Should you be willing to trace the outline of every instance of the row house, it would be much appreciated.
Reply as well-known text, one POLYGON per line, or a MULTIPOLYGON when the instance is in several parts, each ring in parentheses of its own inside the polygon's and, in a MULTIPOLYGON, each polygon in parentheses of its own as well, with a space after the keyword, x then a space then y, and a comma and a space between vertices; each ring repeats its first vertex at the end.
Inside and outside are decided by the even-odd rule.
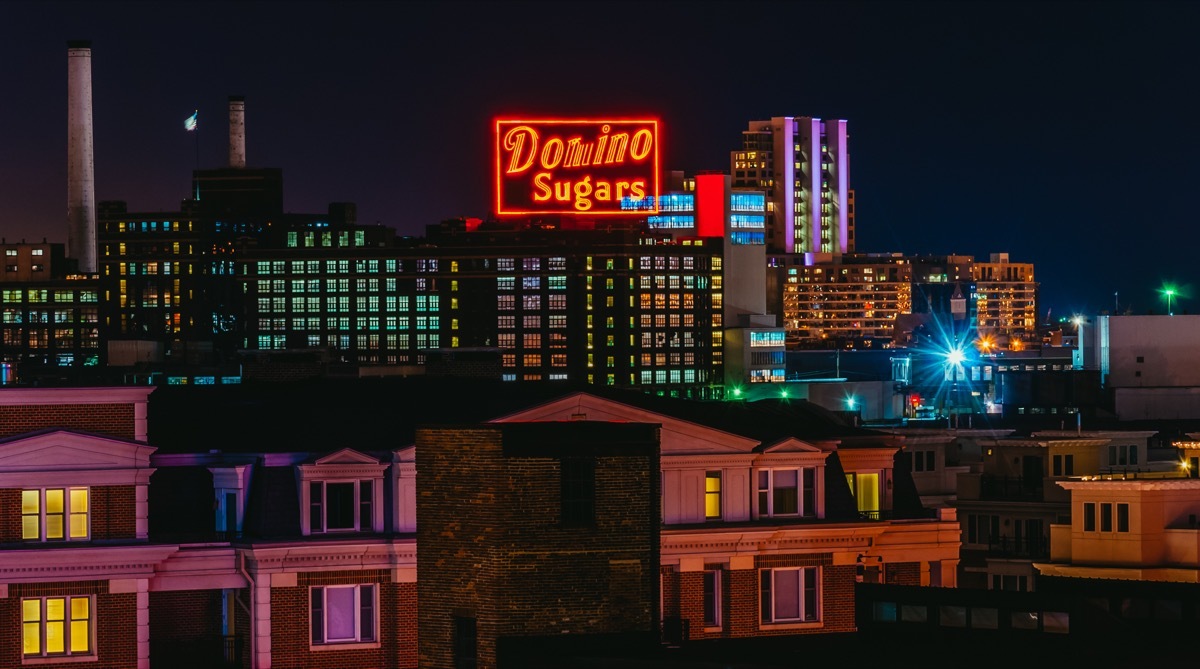
POLYGON ((1148 461, 1149 443, 1154 431, 1055 431, 1038 431, 1026 436, 989 436, 986 431, 956 435, 966 452, 977 454, 979 461, 970 465, 971 472, 959 474, 955 503, 962 528, 962 558, 959 582, 962 587, 1027 591, 1036 589, 1037 572, 1032 564, 1049 556, 1052 526, 1071 516, 1069 494, 1059 483, 1080 476, 1112 475, 1134 477, 1158 476, 1164 466, 1148 461))
POLYGON ((807 403, 684 404, 656 407, 657 399, 621 402, 581 393, 507 416, 501 422, 579 420, 661 424, 661 611, 666 628, 684 640, 853 631, 854 623, 853 585, 861 580, 954 587, 958 560, 958 526, 951 508, 930 516, 919 504, 907 470, 896 471, 895 461, 902 442, 876 432, 843 427, 832 433, 807 403))
POLYGON ((929 514, 920 505, 898 437, 838 424, 808 403, 701 403, 620 391, 573 393, 536 403, 517 393, 495 393, 472 405, 431 387, 394 396, 403 408, 380 419, 423 428, 411 432, 345 431, 336 444, 314 429, 315 439, 275 439, 239 439, 220 413, 198 403, 195 410, 211 428, 199 437, 210 449, 154 442, 152 388, 4 389, 0 393, 0 500, 6 500, 0 556, 0 604, 14 630, 0 638, 3 666, 56 666, 83 661, 99 667, 387 667, 452 666, 459 660, 490 667, 514 639, 631 634, 657 643, 661 625, 674 640, 842 632, 854 630, 854 587, 859 581, 954 587, 960 542, 953 508, 929 514), (565 583, 575 595, 571 605, 545 602, 565 583), (592 604, 605 614, 585 625, 578 616, 592 604), (505 622, 518 605, 531 614, 519 624, 505 622), (430 426, 452 406, 457 419, 430 426), (600 556, 584 571, 583 551, 600 556))

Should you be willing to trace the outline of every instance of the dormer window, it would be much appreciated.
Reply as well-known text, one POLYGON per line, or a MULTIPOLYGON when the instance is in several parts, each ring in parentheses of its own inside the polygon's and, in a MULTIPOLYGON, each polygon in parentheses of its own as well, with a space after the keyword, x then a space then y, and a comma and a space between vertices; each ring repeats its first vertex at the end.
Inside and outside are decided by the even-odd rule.
POLYGON ((89 492, 87 488, 51 488, 49 489, 30 489, 22 490, 21 516, 22 520, 22 539, 28 541, 44 541, 89 540, 89 492))
POLYGON ((346 448, 323 457, 310 464, 299 464, 301 516, 302 533, 306 535, 345 532, 381 532, 384 528, 383 499, 383 476, 387 465, 368 455, 346 448))
POLYGON ((373 480, 360 480, 358 481, 313 481, 309 483, 310 529, 312 533, 347 531, 371 531, 373 527, 374 489, 373 480))
POLYGON ((789 516, 816 516, 815 483, 815 467, 796 468, 764 469, 757 471, 757 512, 760 517, 789 516))

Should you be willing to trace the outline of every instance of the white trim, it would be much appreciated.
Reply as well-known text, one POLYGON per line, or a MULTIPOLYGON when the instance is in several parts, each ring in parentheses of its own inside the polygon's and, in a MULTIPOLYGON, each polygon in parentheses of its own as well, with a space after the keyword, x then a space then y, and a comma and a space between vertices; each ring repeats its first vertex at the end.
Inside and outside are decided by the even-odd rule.
POLYGON ((201 546, 180 546, 178 551, 171 554, 157 566, 150 582, 150 591, 165 591, 226 588, 241 589, 249 586, 246 580, 237 570, 237 555, 234 549, 227 545, 201 546))
POLYGON ((17 548, 0 551, 0 581, 7 583, 19 583, 57 581, 104 580, 152 577, 157 567, 180 548, 176 545, 105 546, 73 545, 69 548, 55 547, 48 548, 39 543, 26 548, 17 548))
POLYGON ((0 488, 31 488, 72 486, 79 487, 145 486, 155 469, 146 468, 142 469, 79 470, 60 469, 56 470, 0 473, 0 488))

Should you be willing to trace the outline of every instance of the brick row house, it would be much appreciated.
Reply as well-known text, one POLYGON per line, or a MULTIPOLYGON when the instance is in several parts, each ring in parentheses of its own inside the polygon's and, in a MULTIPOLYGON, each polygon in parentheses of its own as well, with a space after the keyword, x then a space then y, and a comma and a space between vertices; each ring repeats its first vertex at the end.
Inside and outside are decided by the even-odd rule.
POLYGON ((854 626, 854 585, 860 580, 954 587, 960 542, 952 508, 928 514, 919 504, 899 437, 842 425, 807 403, 700 403, 618 391, 493 393, 472 381, 470 403, 458 383, 404 386, 376 396, 376 428, 344 412, 313 422, 304 407, 246 422, 227 407, 187 402, 191 423, 154 408, 153 388, 8 388, 0 390, 0 613, 0 664, 54 666, 84 662, 96 667, 376 667, 501 666, 515 662, 513 639, 596 638, 659 643, 663 631, 672 641, 851 631, 854 626), (583 622, 590 607, 605 612, 583 622), (569 599, 556 587, 571 582, 569 599))

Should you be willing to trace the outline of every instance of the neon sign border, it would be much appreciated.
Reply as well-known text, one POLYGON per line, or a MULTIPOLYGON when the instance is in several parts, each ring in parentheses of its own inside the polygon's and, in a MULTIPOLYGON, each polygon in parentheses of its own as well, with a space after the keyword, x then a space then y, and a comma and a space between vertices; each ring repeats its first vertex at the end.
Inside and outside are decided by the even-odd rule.
POLYGON ((619 118, 599 119, 569 119, 565 118, 549 119, 525 119, 495 118, 494 122, 495 216, 559 215, 580 217, 601 216, 623 216, 627 217, 655 215, 659 213, 659 198, 661 194, 660 167, 660 136, 658 119, 619 118), (574 211, 562 209, 538 210, 502 210, 502 187, 501 148, 500 129, 502 125, 528 124, 545 125, 600 125, 607 124, 644 124, 652 127, 654 135, 653 168, 653 183, 652 194, 654 198, 653 208, 639 210, 635 212, 625 211, 574 211))

